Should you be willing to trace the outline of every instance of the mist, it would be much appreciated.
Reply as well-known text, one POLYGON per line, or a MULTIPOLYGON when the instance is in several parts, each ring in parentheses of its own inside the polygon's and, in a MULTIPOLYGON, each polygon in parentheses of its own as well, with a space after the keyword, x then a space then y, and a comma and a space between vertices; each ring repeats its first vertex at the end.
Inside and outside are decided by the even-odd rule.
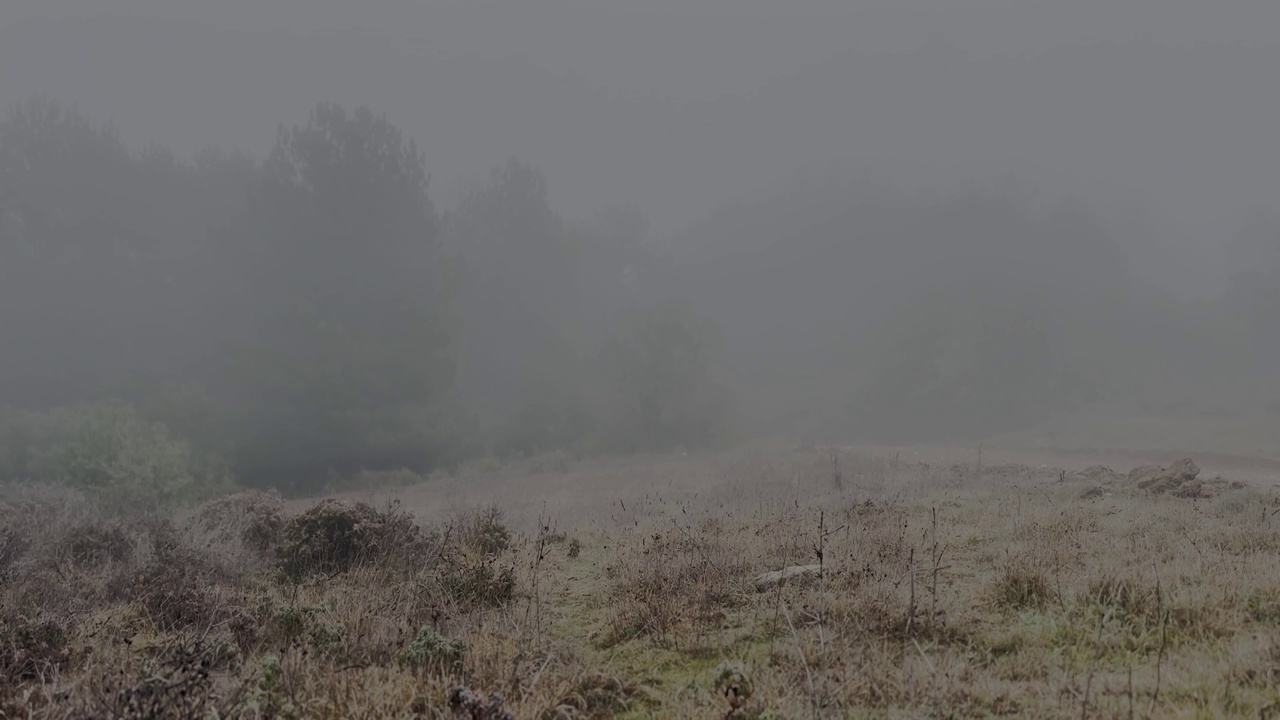
POLYGON ((647 3, 644 8, 580 2, 382 4, 228 2, 187 8, 149 0, 108 2, 13 2, 0 9, 0 303, 6 349, 0 361, 1 476, 67 476, 66 450, 107 427, 182 449, 181 472, 192 484, 228 482, 302 492, 365 472, 409 471, 420 476, 483 457, 691 452, 760 440, 1023 445, 1150 442, 1128 434, 1100 441, 1082 428, 1182 421, 1207 447, 1247 425, 1263 435, 1280 425, 1276 367, 1280 310, 1280 146, 1274 142, 1280 11, 1273 3, 1094 2, 830 3, 647 3))

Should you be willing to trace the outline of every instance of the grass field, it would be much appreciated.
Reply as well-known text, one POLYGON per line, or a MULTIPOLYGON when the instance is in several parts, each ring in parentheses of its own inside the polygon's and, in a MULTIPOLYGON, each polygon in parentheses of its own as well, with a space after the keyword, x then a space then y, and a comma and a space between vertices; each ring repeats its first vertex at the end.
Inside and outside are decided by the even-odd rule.
POLYGON ((556 456, 513 467, 482 463, 421 485, 356 493, 327 501, 288 501, 266 494, 235 495, 173 518, 101 518, 85 499, 49 488, 7 488, 0 501, 0 717, 320 717, 623 718, 1038 717, 1280 717, 1280 498, 1267 482, 1211 483, 1193 497, 1149 492, 1117 474, 1069 461, 1056 466, 971 451, 936 451, 756 448, 723 455, 584 462, 556 456), (759 575, 791 566, 818 566, 783 583, 761 584, 759 575))

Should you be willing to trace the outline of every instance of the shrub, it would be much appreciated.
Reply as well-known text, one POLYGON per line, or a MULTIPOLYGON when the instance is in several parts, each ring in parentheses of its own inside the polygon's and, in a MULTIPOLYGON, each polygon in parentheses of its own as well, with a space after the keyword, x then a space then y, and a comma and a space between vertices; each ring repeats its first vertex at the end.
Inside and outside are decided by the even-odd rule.
POLYGON ((562 697, 556 704, 554 708, 550 708, 541 715, 542 720, 557 720, 561 718, 609 718, 637 710, 639 705, 646 699, 638 687, 632 684, 625 684, 616 678, 603 673, 587 673, 576 682, 569 693, 562 697))
POLYGON ((70 562, 73 567, 82 568, 98 566, 110 562, 127 562, 132 556, 134 548, 129 535, 119 523, 97 520, 90 521, 71 527, 59 541, 55 552, 60 558, 70 562))
POLYGON ((48 610, 77 596, 82 604, 91 597, 96 602, 103 599, 103 590, 113 577, 131 572, 135 552, 136 533, 130 525, 120 520, 104 519, 93 514, 81 496, 68 489, 54 486, 11 486, 0 490, 6 499, 0 502, 0 588, 5 586, 16 591, 9 599, 16 603, 34 602, 34 607, 48 610), (50 581, 57 587, 42 587, 50 581))
POLYGON ((365 503, 348 505, 333 499, 326 499, 285 523, 283 542, 278 553, 279 567, 288 579, 298 581, 310 574, 333 574, 345 572, 360 563, 371 561, 399 561, 405 565, 423 556, 427 542, 411 516, 390 511, 380 512, 365 503))
POLYGON ((502 510, 496 506, 491 506, 464 515, 456 520, 457 542, 443 549, 439 556, 440 563, 438 579, 445 592, 456 601, 466 607, 498 607, 509 603, 515 594, 515 580, 514 565, 500 563, 500 556, 511 547, 512 534, 502 521, 502 510))
POLYGON ((323 652, 332 653, 342 645, 342 636, 322 621, 321 615, 323 609, 316 606, 305 606, 289 605, 278 609, 271 615, 268 624, 272 639, 278 640, 286 645, 299 644, 317 649, 323 652))
POLYGON ((460 671, 467 649, 464 643, 446 638, 430 628, 424 627, 398 658, 399 664, 403 667, 443 673, 460 671))
POLYGON ((153 509, 173 505, 193 493, 198 480, 212 482, 214 476, 201 466, 189 443, 173 435, 164 424, 145 421, 129 407, 121 405, 97 405, 61 410, 44 417, 41 430, 42 437, 33 453, 39 456, 30 461, 34 477, 79 489, 110 505, 122 507, 153 509))
POLYGON ((254 490, 223 497, 202 505, 193 516, 193 526, 206 535, 209 541, 229 548, 236 554, 248 553, 258 557, 267 557, 278 547, 285 524, 283 514, 283 501, 278 492, 254 490))
POLYGON ((213 556, 206 551, 189 547, 183 543, 175 527, 168 520, 151 523, 145 533, 151 544, 151 555, 147 562, 133 574, 123 594, 133 599, 160 629, 170 631, 192 627, 202 630, 208 630, 231 616, 233 612, 221 596, 221 590, 232 583, 213 556))
POLYGON ((193 720, 226 715, 225 708, 220 708, 211 673, 220 651, 199 641, 185 641, 166 648, 158 657, 147 659, 141 666, 103 674, 91 696, 97 706, 90 716, 118 718, 153 718, 160 717, 193 720))
POLYGON ((0 685, 17 683, 37 679, 48 674, 49 669, 61 667, 68 659, 67 634, 61 623, 48 619, 31 620, 23 617, 10 618, 0 618, 0 685))
POLYGON ((460 524, 460 536, 464 545, 478 552, 488 555, 497 554, 509 548, 511 540, 511 533, 504 523, 502 510, 495 505, 490 506, 463 518, 460 524))
POLYGON ((499 566, 495 555, 478 558, 454 557, 446 559, 440 579, 441 585, 452 598, 465 607, 500 607, 509 604, 515 594, 515 575, 513 565, 499 566))

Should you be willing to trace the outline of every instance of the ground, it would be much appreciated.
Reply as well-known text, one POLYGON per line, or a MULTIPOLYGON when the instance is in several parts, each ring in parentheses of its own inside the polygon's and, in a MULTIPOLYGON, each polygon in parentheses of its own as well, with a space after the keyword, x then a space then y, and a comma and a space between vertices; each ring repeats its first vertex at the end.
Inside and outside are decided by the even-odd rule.
POLYGON ((502 717, 530 718, 1095 717, 1280 717, 1280 463, 1270 457, 1191 453, 1207 483, 1190 493, 1139 487, 1126 476, 1134 465, 1175 461, 1180 453, 921 448, 756 446, 719 454, 585 461, 553 455, 514 465, 480 463, 421 485, 347 493, 318 513, 315 499, 286 502, 257 495, 182 514, 159 530, 156 519, 100 520, 76 499, 45 492, 9 497, 8 508, 26 507, 27 524, 10 533, 0 619, 0 705, 10 717, 145 717, 146 701, 190 709, 178 717, 502 717), (299 517, 340 518, 353 512, 357 551, 340 559, 330 545, 317 555, 299 517), (799 565, 819 567, 782 584, 758 585, 762 573, 799 565), (44 521, 31 521, 35 507, 52 507, 44 521))

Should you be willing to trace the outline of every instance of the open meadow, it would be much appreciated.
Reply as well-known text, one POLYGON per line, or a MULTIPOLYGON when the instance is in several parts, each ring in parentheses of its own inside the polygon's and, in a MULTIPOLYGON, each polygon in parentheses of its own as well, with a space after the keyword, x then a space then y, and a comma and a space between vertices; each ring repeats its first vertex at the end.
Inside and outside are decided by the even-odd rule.
POLYGON ((229 496, 173 517, 101 517, 86 499, 54 488, 8 487, 0 501, 0 717, 489 718, 1280 717, 1280 500, 1269 461, 1210 457, 1199 472, 1174 462, 1168 472, 1129 473, 1135 459, 949 449, 755 447, 724 454, 593 461, 550 455, 515 465, 476 463, 423 484, 344 493, 329 499, 287 500, 263 492, 229 496))

